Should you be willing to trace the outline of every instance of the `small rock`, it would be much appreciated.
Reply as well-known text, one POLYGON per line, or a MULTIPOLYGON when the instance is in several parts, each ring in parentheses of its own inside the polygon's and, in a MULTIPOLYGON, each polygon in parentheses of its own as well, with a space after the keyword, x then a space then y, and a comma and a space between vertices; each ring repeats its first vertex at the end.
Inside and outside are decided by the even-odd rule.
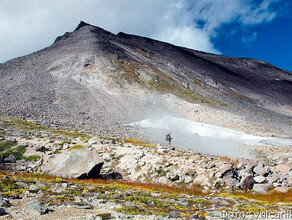
POLYGON ((8 207, 10 204, 8 200, 4 198, 0 198, 0 207, 8 207))
POLYGON ((38 146, 36 149, 36 151, 43 152, 49 151, 49 149, 44 146, 38 146))
POLYGON ((100 143, 100 139, 98 137, 94 137, 90 139, 89 138, 88 142, 90 145, 95 144, 99 144, 100 143))
POLYGON ((260 176, 262 176, 266 174, 267 170, 264 166, 264 165, 261 161, 259 164, 254 167, 253 172, 260 176))
POLYGON ((42 188, 46 186, 46 185, 40 182, 36 182, 36 186, 41 187, 42 188))
POLYGON ((33 191, 37 191, 38 189, 39 188, 35 185, 31 185, 30 184, 29 189, 33 191))
POLYGON ((213 179, 215 175, 215 172, 211 171, 210 171, 208 175, 209 179, 213 179))
MULTIPOLYGON (((199 213, 197 212, 191 217, 194 219, 199 219, 199 213)), ((221 212, 220 213, 219 211, 217 216, 220 216, 221 212)))
POLYGON ((254 181, 257 183, 264 183, 266 179, 264 176, 256 176, 255 178, 254 176, 254 181))
POLYGON ((169 214, 169 218, 179 218, 180 217, 179 214, 178 214, 174 212, 170 212, 169 214))
POLYGON ((188 201, 184 198, 179 198, 178 201, 182 203, 185 202, 186 202, 188 201))
POLYGON ((189 204, 188 202, 184 202, 180 204, 184 206, 186 207, 190 205, 189 204))
POLYGON ((281 183, 277 182, 274 182, 273 185, 276 189, 276 187, 281 187, 282 186, 281 183))
POLYGON ((161 177, 159 180, 159 183, 162 184, 167 185, 171 185, 172 183, 170 179, 169 181, 169 179, 165 177, 161 177))
POLYGON ((248 163, 247 164, 245 169, 248 173, 248 171, 253 171, 253 170, 256 165, 254 162, 250 162, 248 163))
POLYGON ((80 209, 93 209, 93 206, 87 203, 83 202, 79 202, 75 203, 72 203, 67 206, 75 208, 80 209))
POLYGON ((283 179, 281 185, 282 183, 282 186, 288 187, 289 185, 287 179, 285 179, 287 178, 283 179))
POLYGON ((192 182, 193 178, 190 176, 185 176, 184 182, 187 184, 191 182, 192 182))
POLYGON ((193 181, 192 185, 196 186, 195 185, 207 186, 211 186, 210 180, 207 173, 202 173, 204 174, 201 174, 197 176, 196 177, 193 181))
POLYGON ((65 188, 69 187, 68 186, 68 183, 62 183, 62 187, 65 188))
POLYGON ((14 163, 16 160, 15 156, 11 154, 10 156, 9 154, 9 157, 4 159, 4 162, 7 163, 14 163))
POLYGON ((281 187, 276 187, 274 190, 279 192, 286 193, 288 192, 290 188, 288 187, 283 186, 281 187))
POLYGON ((211 163, 208 165, 208 169, 211 169, 216 167, 215 163, 211 163))
POLYGON ((230 170, 229 170, 226 172, 224 174, 223 178, 222 178, 226 185, 229 186, 233 187, 238 184, 239 181, 238 181, 236 177, 237 173, 232 169, 230 170))
POLYGON ((0 216, 6 215, 7 214, 4 208, 0 208, 0 216))
POLYGON ((31 214, 36 215, 42 215, 48 213, 49 211, 43 202, 40 201, 36 199, 35 199, 31 201, 27 204, 27 212, 28 210, 31 214))
POLYGON ((20 182, 16 182, 15 184, 20 187, 26 189, 30 188, 29 187, 26 183, 19 181, 20 182))
POLYGON ((133 202, 128 201, 124 203, 124 205, 130 207, 135 206, 135 203, 133 202))
POLYGON ((166 153, 170 152, 166 149, 159 148, 158 150, 157 148, 157 152, 160 153, 166 153))
POLYGON ((95 216, 91 214, 87 214, 86 219, 87 220, 96 220, 95 216))
POLYGON ((242 163, 238 163, 236 167, 237 170, 243 170, 244 168, 244 164, 242 163))
POLYGON ((220 178, 221 179, 217 179, 214 183, 215 184, 213 184, 216 189, 218 189, 222 187, 223 185, 224 187, 225 182, 220 178))
POLYGON ((219 197, 215 198, 214 198, 211 200, 217 204, 215 205, 222 206, 226 206, 230 205, 230 203, 223 199, 219 197))
POLYGON ((228 172, 226 171, 231 171, 232 169, 232 164, 224 164, 222 167, 222 169, 221 167, 216 175, 217 176, 220 178, 221 177, 226 173, 228 172))
POLYGON ((267 182, 272 184, 273 183, 279 180, 280 178, 278 176, 272 175, 274 176, 269 176, 266 178, 267 182))
POLYGON ((152 200, 147 203, 150 205, 155 206, 156 205, 155 201, 152 201, 152 200))
POLYGON ((274 186, 272 184, 256 184, 253 186, 253 190, 257 193, 261 193, 264 194, 268 192, 266 191, 270 189, 274 186))
POLYGON ((67 149, 71 146, 69 144, 65 143, 63 145, 63 149, 67 149))

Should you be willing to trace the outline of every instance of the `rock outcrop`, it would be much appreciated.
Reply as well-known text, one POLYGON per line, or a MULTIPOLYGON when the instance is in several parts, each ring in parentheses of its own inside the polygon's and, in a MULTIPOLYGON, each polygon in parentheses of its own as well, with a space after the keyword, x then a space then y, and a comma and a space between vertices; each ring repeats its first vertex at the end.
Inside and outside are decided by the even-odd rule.
POLYGON ((63 152, 59 154, 52 158, 48 158, 48 160, 43 163, 42 169, 44 173, 49 174, 54 176, 58 176, 66 178, 98 178, 103 164, 103 160, 94 149, 85 148, 83 149, 77 149, 63 152))

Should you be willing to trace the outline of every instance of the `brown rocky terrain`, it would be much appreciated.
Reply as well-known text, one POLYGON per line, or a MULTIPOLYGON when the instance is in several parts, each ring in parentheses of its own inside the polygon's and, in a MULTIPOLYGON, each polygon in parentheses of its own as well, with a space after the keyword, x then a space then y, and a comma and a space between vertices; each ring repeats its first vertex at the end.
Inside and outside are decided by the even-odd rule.
POLYGON ((56 126, 68 126, 82 129, 95 130, 100 133, 111 135, 116 133, 136 137, 122 125, 132 122, 141 120, 148 114, 158 112, 166 112, 190 119, 195 120, 199 118, 202 122, 220 125, 226 127, 232 127, 252 133, 256 132, 285 137, 291 137, 291 106, 292 76, 290 72, 260 61, 242 58, 236 58, 220 56, 187 49, 150 39, 121 33, 116 35, 97 27, 81 22, 75 30, 57 38, 51 46, 29 55, 0 64, 0 111, 2 115, 9 115, 24 119, 39 120, 47 125, 56 126), (212 115, 217 117, 210 121, 212 115), (187 104, 188 108, 181 108, 187 104))

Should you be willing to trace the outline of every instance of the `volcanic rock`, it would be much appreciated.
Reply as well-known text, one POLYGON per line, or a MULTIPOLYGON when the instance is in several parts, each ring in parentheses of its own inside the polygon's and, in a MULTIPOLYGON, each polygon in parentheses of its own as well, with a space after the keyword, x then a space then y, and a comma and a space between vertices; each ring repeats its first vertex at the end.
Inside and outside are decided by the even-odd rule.
POLYGON ((270 189, 274 187, 273 186, 272 184, 256 184, 253 186, 253 190, 257 193, 261 193, 263 194, 268 192, 266 191, 270 189))
POLYGON ((243 178, 242 179, 239 185, 240 188, 243 189, 247 189, 245 190, 249 189, 253 189, 251 188, 253 187, 255 182, 252 175, 248 175, 243 178))
POLYGON ((81 149, 69 150, 57 155, 53 158, 45 162, 44 163, 42 168, 43 172, 51 175, 58 176, 66 178, 98 178, 101 168, 103 164, 103 159, 99 156, 97 152, 88 148, 81 149))

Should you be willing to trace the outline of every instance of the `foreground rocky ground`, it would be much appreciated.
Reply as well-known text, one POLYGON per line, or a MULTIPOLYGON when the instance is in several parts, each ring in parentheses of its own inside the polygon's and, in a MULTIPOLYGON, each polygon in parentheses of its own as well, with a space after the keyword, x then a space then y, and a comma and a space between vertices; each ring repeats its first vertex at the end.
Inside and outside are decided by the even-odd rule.
POLYGON ((290 189, 292 181, 291 160, 291 152, 286 148, 269 147, 252 149, 257 159, 233 158, 205 155, 189 150, 174 149, 169 147, 145 143, 135 139, 128 139, 122 140, 117 137, 103 137, 71 131, 49 129, 39 124, 8 117, 0 117, 0 159, 3 172, 0 176, 1 199, 0 204, 0 214, 3 218, 30 219, 109 219, 113 218, 123 219, 127 218, 136 219, 194 218, 211 219, 224 217, 232 218, 223 211, 249 216, 265 211, 274 212, 289 210, 292 200, 292 193, 290 189), (97 181, 88 178, 99 178, 97 181))
POLYGON ((203 193, 196 191, 149 184, 142 184, 117 181, 87 180, 74 180, 49 177, 51 176, 30 174, 20 175, 9 175, 1 174, 1 198, 0 200, 2 219, 9 219, 12 217, 16 219, 128 219, 162 219, 181 218, 204 219, 210 219, 226 217, 226 212, 248 216, 253 216, 267 210, 274 213, 288 211, 291 205, 291 193, 286 194, 270 193, 269 196, 246 193, 203 193))

